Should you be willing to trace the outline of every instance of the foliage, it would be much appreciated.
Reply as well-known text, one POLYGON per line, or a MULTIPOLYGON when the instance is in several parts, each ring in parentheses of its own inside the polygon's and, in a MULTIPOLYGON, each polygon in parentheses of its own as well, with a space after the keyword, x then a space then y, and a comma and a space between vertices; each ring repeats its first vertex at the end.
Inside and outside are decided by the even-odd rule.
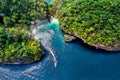
POLYGON ((28 35, 26 31, 24 30, 19 31, 18 29, 12 28, 6 28, 2 27, 4 28, 0 28, 0 63, 16 63, 14 62, 21 63, 27 63, 35 61, 40 60, 41 57, 43 53, 42 52, 41 48, 41 44, 36 41, 29 35, 28 35))
POLYGON ((54 0, 54 1, 51 6, 52 6, 51 9, 55 8, 56 13, 55 14, 58 18, 60 22, 62 29, 63 27, 65 32, 70 32, 71 34, 75 34, 80 35, 78 36, 86 41, 84 42, 86 42, 91 45, 95 45, 100 44, 106 46, 111 46, 112 43, 120 40, 120 0, 54 0))
POLYGON ((46 8, 47 4, 43 1, 45 0, 0 0, 0 13, 3 13, 5 15, 4 20, 5 26, 8 27, 12 26, 17 23, 22 24, 30 24, 31 21, 38 17, 43 18, 47 17, 46 16, 46 12, 47 8, 46 10, 47 6, 46 8))
POLYGON ((43 54, 42 50, 41 45, 38 41, 34 40, 30 35, 29 36, 27 30, 29 30, 29 27, 30 23, 34 24, 33 20, 36 18, 44 18, 48 17, 47 14, 48 7, 44 0, 0 0, 0 14, 2 14, 6 16, 2 16, 4 24, 0 24, 0 63, 8 63, 12 64, 16 63, 23 64, 33 62, 39 60, 43 54))

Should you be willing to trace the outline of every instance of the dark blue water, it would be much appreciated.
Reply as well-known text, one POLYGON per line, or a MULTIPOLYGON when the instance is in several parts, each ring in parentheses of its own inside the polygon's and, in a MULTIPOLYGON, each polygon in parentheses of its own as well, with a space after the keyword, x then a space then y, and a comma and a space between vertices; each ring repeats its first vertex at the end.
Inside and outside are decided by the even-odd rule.
MULTIPOLYGON (((59 28, 59 25, 57 21, 55 19, 51 24, 47 24, 39 26, 37 29, 38 30, 34 30, 35 36, 35 38, 41 41, 45 49, 45 55, 41 61, 31 64, 27 65, 15 66, 0 66, 0 80, 120 80, 120 52, 114 52, 110 53, 98 50, 92 49, 89 47, 85 46, 82 42, 78 41, 70 43, 65 43, 63 36, 63 34, 59 28)), ((49 3, 53 0, 45 0, 49 3)))
POLYGON ((65 43, 63 36, 63 33, 60 31, 58 23, 55 19, 51 24, 47 24, 42 26, 39 26, 36 32, 36 39, 39 38, 43 44, 46 50, 46 53, 43 59, 39 62, 33 63, 33 64, 17 66, 0 66, 0 80, 120 80, 120 52, 110 53, 105 52, 92 49, 89 48, 83 45, 81 42, 65 43), (53 53, 54 55, 51 54, 53 53))

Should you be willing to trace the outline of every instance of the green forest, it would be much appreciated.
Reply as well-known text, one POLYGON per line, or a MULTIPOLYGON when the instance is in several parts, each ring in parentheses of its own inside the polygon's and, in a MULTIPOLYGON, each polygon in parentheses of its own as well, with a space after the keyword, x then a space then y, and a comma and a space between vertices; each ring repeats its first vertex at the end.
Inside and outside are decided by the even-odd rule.
POLYGON ((5 64, 10 63, 12 63, 17 62, 22 64, 32 62, 39 60, 42 55, 41 44, 36 41, 29 35, 28 34, 26 31, 22 30, 20 31, 14 28, 0 28, 0 63, 4 62, 5 64))
POLYGON ((41 43, 33 39, 33 37, 28 34, 30 24, 34 21, 34 19, 38 17, 43 18, 47 17, 46 16, 47 4, 42 0, 0 0, 0 63, 7 64, 15 63, 19 63, 21 64, 33 62, 39 60, 43 54, 42 47, 41 43))
MULTIPOLYGON (((30 27, 28 27, 32 24, 34 24, 34 20, 37 18, 41 18, 42 19, 47 18, 51 16, 57 17, 57 18, 60 22, 61 29, 66 33, 81 39, 86 43, 92 46, 110 51, 116 51, 120 50, 120 22, 120 0, 54 0, 48 7, 48 5, 45 1, 41 0, 0 0, 0 51, 0 63, 6 64, 13 63, 27 63, 39 60, 43 54, 42 45, 37 41, 30 35, 28 34, 30 27)), ((64 36, 68 38, 70 37, 68 36, 64 36)))
POLYGON ((54 0, 52 4, 50 6, 51 11, 51 15, 53 15, 57 17, 60 22, 61 28, 65 31, 63 32, 68 33, 80 38, 86 43, 90 45, 95 46, 99 48, 105 49, 109 51, 113 51, 120 50, 120 30, 120 0, 54 0))

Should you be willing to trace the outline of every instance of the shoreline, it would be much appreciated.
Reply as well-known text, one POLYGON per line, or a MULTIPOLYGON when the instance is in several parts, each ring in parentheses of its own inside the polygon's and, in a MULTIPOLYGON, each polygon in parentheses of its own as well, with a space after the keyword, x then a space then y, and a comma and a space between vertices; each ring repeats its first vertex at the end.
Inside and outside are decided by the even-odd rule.
MULTIPOLYGON (((60 29, 66 34, 64 35, 68 35, 72 37, 73 35, 73 39, 69 38, 71 39, 68 38, 65 39, 65 36, 64 38, 65 42, 68 42, 68 43, 74 41, 78 39, 80 39, 84 42, 83 43, 88 45, 92 47, 95 47, 95 49, 100 49, 111 52, 120 51, 120 48, 119 47, 105 46, 101 44, 89 44, 85 41, 86 40, 82 38, 78 35, 74 33, 68 32, 66 32, 64 27, 60 27, 60 29), (76 39, 74 39, 75 36, 76 39), (66 40, 68 39, 68 41, 66 40)), ((57 19, 57 17, 55 16, 50 16, 50 23, 53 19, 57 19)), ((47 20, 45 23, 48 22, 47 20)), ((46 19, 47 19, 47 18, 46 17, 46 19)))
POLYGON ((44 49, 41 43, 38 44, 41 44, 41 47, 40 47, 42 51, 42 54, 39 60, 27 62, 1 62, 0 65, 25 65, 34 63, 39 61, 42 60, 43 56, 44 58, 45 53, 44 49))
MULTIPOLYGON (((108 52, 114 52, 118 51, 116 52, 120 51, 119 45, 118 47, 114 46, 116 47, 112 46, 105 46, 101 44, 89 44, 84 40, 86 39, 82 38, 77 34, 69 32, 66 32, 64 27, 62 26, 60 26, 60 29, 65 33, 63 34, 68 35, 72 37, 72 36, 76 38, 75 40, 74 38, 69 40, 69 39, 68 37, 68 41, 67 41, 66 40, 64 37, 65 42, 67 42, 68 42, 69 43, 78 39, 82 40, 84 44, 88 44, 86 45, 93 47, 97 50, 100 49, 100 50, 104 50, 108 52)), ((52 19, 57 19, 56 15, 55 17, 53 16, 52 16, 51 15, 52 19)))
POLYGON ((113 52, 120 51, 120 48, 118 47, 105 46, 100 44, 92 44, 92 45, 87 43, 85 40, 78 35, 70 32, 66 32, 64 27, 60 27, 61 30, 66 34, 76 37, 77 39, 81 39, 83 42, 83 43, 88 45, 92 47, 95 47, 97 49, 101 49, 109 52, 113 52))
MULTIPOLYGON (((40 44, 42 43, 38 41, 38 43, 42 46, 40 47, 41 51, 41 54, 43 55, 39 56, 38 55, 39 59, 38 60, 24 61, 19 60, 14 62, 15 61, 5 61, 3 60, 0 64, 1 65, 23 65, 32 64, 32 63, 40 61, 42 58, 43 60, 43 58, 45 54, 44 48, 42 44, 40 44)), ((33 24, 35 25, 31 24, 30 26, 30 30, 27 31, 27 34, 33 37, 34 40, 34 34, 32 32, 36 27, 37 29, 37 25, 42 25, 40 24, 36 24, 39 23, 39 21, 41 21, 40 19, 38 22, 37 21, 38 19, 35 20, 37 23, 33 24)), ((42 24, 46 23, 47 21, 48 23, 47 19, 48 18, 44 19, 43 23, 42 24)), ((38 52, 38 54, 39 54, 39 53, 38 52)))

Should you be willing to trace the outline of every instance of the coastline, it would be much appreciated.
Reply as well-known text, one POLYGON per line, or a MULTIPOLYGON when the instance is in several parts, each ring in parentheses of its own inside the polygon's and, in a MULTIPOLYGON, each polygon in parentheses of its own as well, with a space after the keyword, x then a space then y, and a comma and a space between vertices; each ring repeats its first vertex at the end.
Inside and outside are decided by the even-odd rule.
MULTIPOLYGON (((87 44, 96 48, 97 49, 103 49, 107 51, 120 51, 120 46, 119 29, 118 30, 119 26, 120 25, 116 25, 119 24, 119 12, 115 11, 118 9, 117 5, 114 6, 116 6, 114 9, 111 5, 113 4, 118 4, 115 0, 114 3, 106 4, 106 9, 102 8, 104 7, 99 8, 101 7, 99 6, 104 6, 104 0, 100 5, 98 0, 98 2, 92 1, 88 2, 86 1, 69 1, 69 0, 61 2, 61 4, 59 0, 52 2, 52 6, 51 9, 55 9, 53 14, 53 12, 51 12, 52 15, 56 15, 59 20, 62 26, 60 26, 61 30, 66 34, 73 36, 79 39, 83 40, 83 42, 87 44), (76 3, 78 3, 76 6, 71 3, 71 2, 76 3), (116 12, 117 16, 115 14, 111 14, 112 12, 116 12), (110 7, 109 10, 105 10, 108 8, 108 6, 110 7), (63 10, 67 8, 69 8, 69 10, 63 10), (92 5, 88 5, 89 2, 92 5), (70 4, 69 5, 69 6, 66 5, 70 4), (97 4, 96 5, 96 6, 93 5, 97 4), (91 7, 92 9, 89 8, 91 7), (79 3, 79 7, 78 5, 79 3), (84 5, 85 4, 87 5, 84 5), (83 7, 80 7, 81 6, 83 7), (114 11, 111 11, 112 10, 114 11), (115 21, 116 20, 118 21, 115 21)), ((110 1, 105 1, 108 2, 110 1)))
MULTIPOLYGON (((39 58, 40 59, 34 60, 34 59, 29 61, 25 61, 28 59, 30 58, 25 59, 19 58, 21 59, 17 58, 19 59, 15 61, 5 61, 4 62, 4 57, 2 62, 0 62, 0 65, 22 65, 29 64, 40 61, 44 56, 45 54, 44 48, 42 44, 41 43, 42 42, 37 41, 39 45, 40 43, 41 46, 40 45, 41 53, 37 53, 36 55, 37 56, 37 54, 41 54, 42 55, 38 55, 39 58)), ((27 34, 32 37, 33 37, 34 40, 34 33, 31 32, 35 29, 33 28, 37 28, 38 25, 41 25, 49 21, 48 20, 47 18, 41 20, 37 18, 38 19, 33 20, 35 21, 35 24, 31 24, 30 26, 30 30, 27 31, 27 34), (41 24, 38 23, 41 21, 41 24)))
POLYGON ((110 47, 112 46, 105 46, 101 44, 89 44, 85 41, 86 40, 82 38, 78 35, 74 33, 68 32, 66 32, 64 27, 60 27, 62 31, 66 34, 76 37, 77 39, 81 39, 82 41, 88 45, 96 48, 97 49, 101 49, 112 52, 115 51, 120 51, 119 45, 118 48, 117 46, 113 47, 114 46, 110 47))
MULTIPOLYGON (((64 27, 62 26, 60 26, 60 28, 65 34, 66 35, 70 36, 67 38, 66 39, 64 35, 64 39, 66 43, 67 41, 69 43, 78 39, 80 39, 89 46, 94 47, 97 49, 100 49, 111 52, 120 51, 120 50, 119 46, 107 46, 100 44, 88 44, 85 40, 85 39, 81 37, 77 34, 69 32, 66 32, 64 27), (73 38, 70 38, 71 37, 73 38)), ((57 19, 57 16, 50 16, 50 21, 54 20, 52 19, 57 19)), ((114 44, 113 43, 113 45, 114 45, 114 44)))
POLYGON ((38 43, 42 46, 40 47, 41 49, 42 55, 38 57, 40 57, 39 60, 33 60, 25 62, 25 61, 12 62, 10 62, 8 61, 9 62, 4 62, 4 61, 0 63, 0 65, 26 65, 24 64, 28 65, 26 64, 32 64, 32 63, 40 61, 43 57, 44 57, 45 53, 44 49, 41 43, 40 42, 38 43))
MULTIPOLYGON (((60 28, 64 33, 65 35, 69 35, 69 37, 67 38, 64 37, 65 42, 68 42, 69 43, 78 39, 82 40, 84 44, 87 44, 88 46, 95 47, 97 49, 105 50, 106 51, 113 52, 120 51, 119 45, 118 47, 114 46, 116 47, 112 46, 105 46, 101 44, 88 44, 85 40, 85 39, 81 37, 77 34, 69 32, 66 32, 64 27, 62 26, 60 26, 60 28), (75 40, 74 38, 72 39, 68 38, 71 37, 72 37, 72 36, 76 38, 75 40)), ((53 16, 52 16, 52 19, 57 19, 56 15, 55 17, 53 16)), ((114 44, 113 43, 113 45, 114 45, 114 44)))

